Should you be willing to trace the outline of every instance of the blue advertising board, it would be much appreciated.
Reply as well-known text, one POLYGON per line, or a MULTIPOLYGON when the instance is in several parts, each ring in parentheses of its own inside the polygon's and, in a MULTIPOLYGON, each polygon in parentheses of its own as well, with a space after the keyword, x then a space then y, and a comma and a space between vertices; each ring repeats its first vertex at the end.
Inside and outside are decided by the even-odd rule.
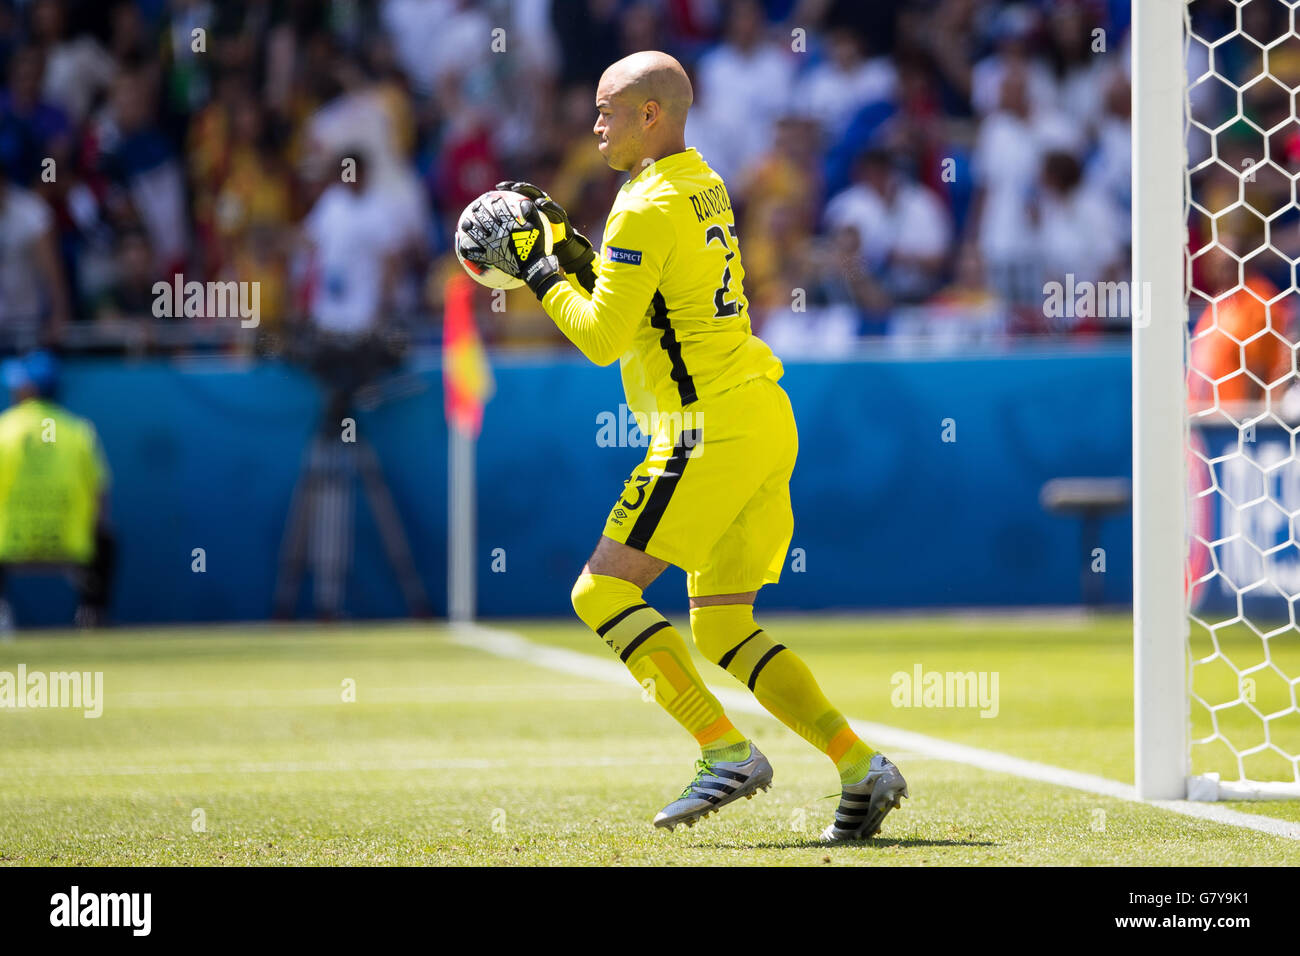
MULTIPOLYGON (((1056 347, 926 358, 882 354, 831 362, 787 362, 784 379, 800 426, 800 452, 791 487, 796 526, 783 579, 760 595, 761 608, 799 610, 1061 605, 1079 602, 1080 523, 1043 510, 1038 497, 1044 482, 1056 477, 1128 477, 1130 465, 1129 354, 1125 347, 1056 347)), ((121 544, 112 615, 120 623, 257 620, 270 615, 287 512, 304 454, 324 403, 307 375, 282 365, 216 361, 157 362, 84 361, 66 367, 64 402, 97 425, 113 474, 111 513, 121 544), (203 549, 205 570, 195 571, 194 549, 203 549)), ((487 407, 477 454, 479 612, 485 616, 572 616, 568 594, 626 478, 644 453, 620 419, 623 398, 617 367, 597 368, 576 357, 493 355, 496 393, 487 407)), ((356 428, 377 451, 410 542, 415 566, 437 614, 446 610, 447 442, 440 369, 435 359, 415 368, 397 398, 356 414, 356 428)), ((359 493, 345 611, 358 619, 401 616, 405 606, 363 495, 359 493)), ((8 588, 21 625, 71 621, 72 591, 59 580, 20 578, 8 588)), ((1123 603, 1131 596, 1130 522, 1126 513, 1103 522, 1100 545, 1106 552, 1103 597, 1123 603)), ((647 593, 647 598, 673 613, 685 607, 684 574, 672 568, 647 593)), ((305 581, 297 610, 309 618, 311 580, 305 581)))

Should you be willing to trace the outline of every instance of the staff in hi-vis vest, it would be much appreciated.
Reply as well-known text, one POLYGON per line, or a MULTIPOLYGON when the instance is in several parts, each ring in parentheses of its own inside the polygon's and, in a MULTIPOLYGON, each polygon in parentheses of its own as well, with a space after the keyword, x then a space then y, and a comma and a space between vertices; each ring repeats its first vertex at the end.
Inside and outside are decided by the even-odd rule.
POLYGON ((14 403, 0 415, 0 627, 13 627, 12 612, 3 598, 6 570, 15 566, 46 566, 73 567, 80 600, 76 617, 77 626, 94 627, 104 624, 113 567, 114 541, 107 524, 108 471, 94 426, 56 403, 60 375, 57 361, 49 352, 39 351, 4 363, 4 377, 14 403))

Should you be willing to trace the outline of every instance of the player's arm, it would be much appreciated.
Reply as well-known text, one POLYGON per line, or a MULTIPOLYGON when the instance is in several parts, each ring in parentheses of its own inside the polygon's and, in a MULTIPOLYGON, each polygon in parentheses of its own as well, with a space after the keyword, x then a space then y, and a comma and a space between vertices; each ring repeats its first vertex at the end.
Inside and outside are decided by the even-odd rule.
POLYGON ((611 256, 600 262, 589 297, 584 296, 569 283, 556 282, 539 292, 543 307, 559 328, 590 360, 599 365, 610 365, 627 350, 659 286, 672 229, 665 215, 655 207, 648 205, 624 210, 612 217, 607 228, 605 245, 611 256))

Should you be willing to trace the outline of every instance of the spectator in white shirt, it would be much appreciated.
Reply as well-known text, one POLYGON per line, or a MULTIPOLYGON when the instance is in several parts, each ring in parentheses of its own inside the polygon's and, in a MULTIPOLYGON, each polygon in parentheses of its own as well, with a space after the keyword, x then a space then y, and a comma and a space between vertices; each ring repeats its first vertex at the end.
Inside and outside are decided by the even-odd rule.
POLYGON ((841 28, 831 32, 828 38, 826 60, 808 72, 796 87, 795 103, 804 113, 817 121, 830 143, 843 133, 854 116, 866 103, 894 99, 898 81, 897 71, 887 57, 865 59, 860 39, 852 30, 841 28))
POLYGON ((61 107, 75 125, 86 119, 94 99, 109 87, 116 72, 116 65, 112 57, 95 38, 86 33, 75 36, 66 36, 66 9, 62 0, 37 0, 31 6, 31 19, 34 38, 44 53, 45 59, 42 94, 43 98, 61 107))
POLYGON ((426 96, 451 75, 463 76, 486 70, 492 58, 493 20, 474 0, 383 0, 379 10, 379 19, 393 42, 399 62, 417 92, 426 96))
MULTIPOLYGON (((1042 191, 1038 206, 1037 225, 1033 238, 1040 255, 1043 282, 1053 281, 1068 285, 1067 276, 1073 276, 1073 287, 1081 287, 1081 283, 1097 283, 1122 277, 1125 222, 1106 195, 1097 188, 1084 184, 1080 164, 1067 152, 1051 152, 1045 156, 1041 176, 1042 191)), ((1058 320, 1069 328, 1081 319, 1098 316, 1074 316, 1058 320)), ((1128 316, 1103 317, 1113 324, 1124 324, 1128 316)))
POLYGON ((945 266, 952 234, 952 225, 946 208, 939 197, 898 169, 889 153, 882 150, 870 150, 859 159, 855 171, 855 184, 831 199, 825 215, 826 224, 832 228, 850 227, 858 231, 863 255, 869 267, 898 302, 919 302, 937 288, 945 266))
POLYGON ((1044 154, 1064 138, 1057 131, 1065 127, 1052 112, 1033 109, 1024 68, 1009 69, 1003 78, 1000 107, 981 123, 972 160, 972 170, 976 185, 973 229, 988 273, 989 285, 1006 301, 1014 305, 1036 306, 1041 295, 1032 218, 1032 206, 1044 154))
POLYGON ((750 159, 767 151, 771 144, 775 121, 786 112, 787 97, 793 81, 794 66, 789 48, 764 38, 765 16, 756 0, 737 0, 732 7, 726 31, 726 41, 700 59, 695 80, 696 104, 687 121, 686 143, 695 146, 719 175, 727 182, 737 176, 750 159))
POLYGON ((1132 154, 1131 93, 1128 78, 1122 70, 1117 69, 1112 72, 1105 89, 1103 113, 1097 128, 1097 148, 1089 163, 1087 174, 1089 182, 1106 192, 1115 203, 1127 209, 1131 200, 1131 158, 1132 154))
POLYGON ((38 342, 55 338, 70 316, 70 305, 61 262, 57 249, 52 212, 42 199, 8 181, 5 163, 0 162, 0 338, 11 340, 5 343, 29 348, 38 342))
POLYGON ((1036 14, 1024 5, 1016 4, 1002 9, 995 20, 994 30, 997 40, 996 52, 980 60, 973 68, 971 78, 971 103, 978 115, 985 115, 998 108, 1004 80, 1008 72, 1019 71, 1024 74, 1027 94, 1034 110, 1051 108, 1056 102, 1056 86, 1047 65, 1039 58, 1030 54, 1030 39, 1037 24, 1036 14))
POLYGON ((362 149, 344 150, 341 158, 355 159, 355 180, 334 183, 324 190, 303 222, 304 237, 311 251, 313 280, 308 314, 313 325, 321 331, 355 336, 376 330, 383 322, 392 299, 404 234, 400 225, 402 213, 387 192, 373 185, 367 159, 362 149))
POLYGON ((1056 0, 1047 15, 1050 32, 1053 76, 1056 87, 1056 106, 1091 134, 1100 118, 1107 79, 1118 55, 1118 51, 1108 54, 1099 50, 1091 28, 1093 22, 1079 0, 1056 0))

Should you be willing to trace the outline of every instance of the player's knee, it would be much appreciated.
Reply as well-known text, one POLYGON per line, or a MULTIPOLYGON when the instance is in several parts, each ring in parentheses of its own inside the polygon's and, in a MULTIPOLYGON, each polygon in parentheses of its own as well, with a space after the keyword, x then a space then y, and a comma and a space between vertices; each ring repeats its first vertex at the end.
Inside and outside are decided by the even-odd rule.
POLYGON ((734 648, 757 630, 751 605, 712 605, 690 609, 690 616, 692 637, 701 654, 714 663, 721 663, 734 648))
POLYGON ((585 622, 587 618, 588 609, 595 590, 593 575, 582 573, 576 580, 571 591, 571 603, 576 615, 585 622))
POLYGON ((775 642, 754 620, 751 605, 716 605, 691 609, 692 634, 697 646, 706 658, 722 667, 751 690, 755 690, 757 679, 774 657, 784 650, 784 646, 775 642))
POLYGON ((627 608, 642 601, 642 590, 631 582, 605 575, 595 575, 585 572, 578 577, 571 591, 571 601, 575 612, 582 621, 594 630, 627 608))

